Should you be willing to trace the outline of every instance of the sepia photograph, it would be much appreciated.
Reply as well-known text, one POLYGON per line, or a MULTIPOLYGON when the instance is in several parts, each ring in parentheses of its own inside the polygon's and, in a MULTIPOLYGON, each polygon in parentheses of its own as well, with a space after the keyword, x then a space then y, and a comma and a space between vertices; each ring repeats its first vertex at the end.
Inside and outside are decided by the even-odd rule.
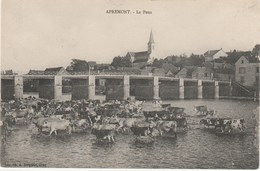
POLYGON ((259 153, 260 45, 260 0, 254 0, 185 0, 65 0, 1 0, 1 66, 0 167, 5 169, 14 168, 53 168, 122 169, 259 169, 259 153))

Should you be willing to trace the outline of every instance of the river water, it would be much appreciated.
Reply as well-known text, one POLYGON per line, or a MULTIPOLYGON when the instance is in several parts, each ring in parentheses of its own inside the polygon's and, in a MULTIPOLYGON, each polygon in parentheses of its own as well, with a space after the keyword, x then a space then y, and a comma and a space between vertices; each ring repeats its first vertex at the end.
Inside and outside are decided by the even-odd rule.
MULTIPOLYGON (((257 102, 233 100, 181 100, 177 101, 164 101, 164 103, 170 103, 174 106, 179 107, 185 107, 185 112, 189 115, 194 116, 193 106, 198 105, 205 105, 209 108, 217 110, 220 117, 245 118, 247 128, 245 134, 222 135, 218 135, 209 130, 199 127, 199 120, 202 118, 194 117, 188 117, 189 130, 185 133, 180 133, 176 139, 163 137, 157 139, 153 145, 139 145, 134 142, 135 137, 131 134, 116 134, 116 143, 112 145, 103 145, 95 143, 95 137, 89 133, 84 133, 68 135, 61 135, 48 137, 46 136, 36 136, 37 130, 31 125, 17 126, 7 139, 7 142, 2 151, 2 166, 13 167, 27 167, 31 166, 50 167, 99 168, 196 168, 207 168, 216 169, 220 168, 231 169, 254 169, 258 168, 259 154, 257 149, 254 144, 257 123, 253 111, 257 106, 257 102)), ((144 108, 149 108, 150 103, 146 103, 144 108)))

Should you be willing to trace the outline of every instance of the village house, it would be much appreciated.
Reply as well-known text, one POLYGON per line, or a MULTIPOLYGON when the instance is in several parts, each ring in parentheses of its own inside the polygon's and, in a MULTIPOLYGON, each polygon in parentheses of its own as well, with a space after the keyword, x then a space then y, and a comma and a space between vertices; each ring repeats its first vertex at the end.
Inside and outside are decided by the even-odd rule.
POLYGON ((162 68, 153 68, 151 71, 153 76, 165 76, 165 70, 162 68))
POLYGON ((70 75, 68 71, 63 67, 55 67, 53 68, 46 68, 44 72, 44 75, 70 75))
POLYGON ((165 75, 166 76, 172 77, 173 76, 179 71, 179 67, 177 67, 172 64, 167 63, 163 63, 162 68, 164 69, 165 75))
POLYGON ((235 78, 235 71, 232 69, 225 68, 221 69, 214 69, 214 74, 213 76, 214 80, 219 81, 233 81, 235 78))
POLYGON ((205 67, 197 67, 192 73, 192 79, 196 79, 207 80, 212 80, 213 78, 213 70, 211 68, 205 67))
MULTIPOLYGON (((211 63, 211 67, 214 72, 213 76, 214 80, 219 81, 230 81, 234 80, 235 76, 235 66, 229 63, 227 63, 222 59, 216 59, 212 62, 214 63, 211 63)), ((206 67, 210 67, 208 64, 206 67)))
POLYGON ((208 50, 208 51, 204 53, 205 61, 206 62, 210 62, 214 60, 215 59, 217 59, 221 57, 227 57, 228 55, 227 53, 222 50, 222 47, 221 49, 215 50, 208 50))
POLYGON ((156 57, 155 50, 155 42, 153 37, 153 33, 151 30, 150 37, 148 44, 148 49, 147 51, 135 52, 129 52, 126 54, 126 58, 130 59, 131 63, 132 63, 132 67, 139 68, 148 64, 148 65, 153 63, 153 61, 156 57))
POLYGON ((44 70, 28 70, 30 71, 26 74, 28 75, 70 75, 70 73, 63 67, 56 67, 52 68, 47 68, 44 70))
POLYGON ((147 75, 152 76, 152 71, 153 67, 149 66, 146 66, 142 68, 141 68, 140 72, 141 70, 141 75, 147 75))
POLYGON ((192 78, 192 72, 198 67, 192 66, 185 66, 185 67, 180 70, 180 71, 176 73, 175 78, 192 78))
POLYGON ((14 70, 4 70, 6 71, 1 71, 1 75, 16 75, 18 74, 12 71, 14 70))
POLYGON ((235 64, 235 81, 243 85, 248 87, 252 87, 258 85, 259 85, 259 74, 260 76, 259 67, 259 62, 254 59, 251 58, 246 56, 241 56, 237 61, 235 64))

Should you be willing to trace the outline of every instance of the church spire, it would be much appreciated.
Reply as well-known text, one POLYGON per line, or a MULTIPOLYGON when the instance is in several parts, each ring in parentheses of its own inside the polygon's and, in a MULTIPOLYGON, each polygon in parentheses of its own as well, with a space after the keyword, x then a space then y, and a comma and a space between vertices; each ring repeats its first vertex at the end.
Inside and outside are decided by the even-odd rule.
POLYGON ((147 62, 148 63, 150 63, 151 64, 156 57, 155 52, 155 43, 152 30, 151 29, 150 36, 148 44, 148 52, 147 50, 149 57, 149 58, 147 62))
POLYGON ((154 41, 152 29, 150 33, 150 38, 148 43, 152 44, 150 43, 156 43, 154 41))

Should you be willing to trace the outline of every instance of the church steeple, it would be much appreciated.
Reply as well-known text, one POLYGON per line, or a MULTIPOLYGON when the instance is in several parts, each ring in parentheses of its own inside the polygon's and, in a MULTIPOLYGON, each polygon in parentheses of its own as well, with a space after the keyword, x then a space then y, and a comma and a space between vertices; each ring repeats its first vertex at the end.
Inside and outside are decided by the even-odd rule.
POLYGON ((152 30, 151 29, 150 36, 148 44, 148 51, 147 52, 149 56, 149 58, 147 62, 149 64, 151 64, 156 57, 155 48, 155 43, 152 30))
POLYGON ((155 49, 155 43, 152 30, 151 29, 150 36, 148 44, 148 53, 151 54, 155 52, 153 52, 155 49))
POLYGON ((156 43, 154 41, 152 29, 150 33, 150 38, 148 44, 151 43, 149 44, 154 43, 156 43))

